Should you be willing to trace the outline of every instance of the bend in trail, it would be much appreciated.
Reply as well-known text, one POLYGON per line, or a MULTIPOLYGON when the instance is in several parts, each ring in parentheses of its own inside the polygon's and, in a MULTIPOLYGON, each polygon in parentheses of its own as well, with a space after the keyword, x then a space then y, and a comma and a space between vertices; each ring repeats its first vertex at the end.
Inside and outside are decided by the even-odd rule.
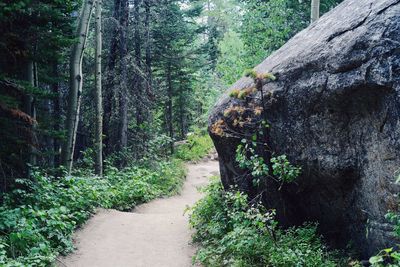
POLYGON ((124 267, 128 266, 139 267, 185 267, 192 266, 192 258, 196 249, 190 244, 191 234, 188 224, 188 218, 184 211, 188 205, 193 205, 201 196, 197 189, 208 183, 208 178, 213 175, 218 175, 218 161, 206 161, 195 164, 188 164, 188 174, 180 195, 167 198, 161 198, 139 206, 132 212, 121 212, 114 210, 101 210, 80 230, 76 234, 75 239, 77 250, 72 254, 59 260, 58 266, 79 267, 124 267))

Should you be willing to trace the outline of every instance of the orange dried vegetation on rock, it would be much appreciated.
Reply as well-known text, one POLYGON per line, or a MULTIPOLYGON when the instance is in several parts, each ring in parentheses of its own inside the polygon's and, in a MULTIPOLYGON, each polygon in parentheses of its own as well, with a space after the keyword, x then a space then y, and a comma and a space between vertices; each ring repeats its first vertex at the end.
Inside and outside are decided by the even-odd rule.
POLYGON ((221 119, 220 119, 213 124, 212 125, 210 131, 214 134, 218 136, 223 136, 224 134, 224 129, 226 125, 224 121, 221 119))

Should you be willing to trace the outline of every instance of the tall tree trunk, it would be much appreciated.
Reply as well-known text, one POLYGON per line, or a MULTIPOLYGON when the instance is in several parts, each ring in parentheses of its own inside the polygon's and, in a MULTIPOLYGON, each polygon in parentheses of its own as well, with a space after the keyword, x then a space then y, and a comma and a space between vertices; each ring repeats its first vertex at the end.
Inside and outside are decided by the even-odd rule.
POLYGON ((135 75, 135 81, 134 86, 136 89, 136 123, 139 127, 143 122, 143 107, 144 105, 143 100, 142 89, 141 66, 141 48, 140 25, 140 16, 139 12, 141 0, 134 0, 134 12, 135 28, 134 32, 135 54, 135 60, 137 68, 135 75))
POLYGON ((120 42, 120 69, 121 73, 120 78, 121 78, 120 85, 120 108, 119 113, 120 117, 119 134, 119 146, 120 152, 127 148, 127 143, 128 121, 128 101, 127 78, 127 29, 129 17, 129 6, 127 0, 121 0, 121 20, 120 25, 121 29, 120 42))
MULTIPOLYGON (((173 109, 173 104, 172 100, 173 94, 172 82, 171 73, 171 67, 170 63, 168 63, 166 75, 167 75, 167 100, 166 111, 167 118, 166 123, 170 139, 174 139, 173 122, 173 112, 172 107, 173 109)), ((173 146, 174 141, 173 140, 171 140, 170 147, 171 154, 175 153, 174 152, 174 144, 173 146)))
MULTIPOLYGON (((29 84, 31 87, 35 86, 35 78, 34 63, 32 60, 28 60, 25 67, 26 67, 25 72, 25 79, 29 84)), ((32 117, 32 116, 34 112, 33 100, 33 96, 29 94, 25 96, 24 103, 24 112, 32 117)))
POLYGON ((107 68, 106 85, 104 89, 104 104, 103 127, 104 140, 105 148, 105 152, 107 155, 112 153, 115 147, 114 146, 112 136, 112 123, 113 107, 115 95, 115 84, 114 79, 116 75, 116 65, 119 48, 120 42, 119 44, 121 30, 120 26, 121 8, 121 0, 114 0, 114 8, 113 17, 116 22, 118 22, 114 30, 109 51, 109 55, 108 59, 107 68))
MULTIPOLYGON (((55 141, 54 135, 49 134, 44 136, 44 138, 46 154, 45 160, 47 164, 50 168, 54 168, 55 164, 54 142, 54 139, 55 141)), ((51 115, 51 121, 53 121, 53 113, 54 115, 52 104, 52 100, 50 99, 45 99, 43 105, 43 111, 50 117, 51 115)), ((52 92, 52 87, 48 85, 47 90, 48 92, 52 92)), ((60 116, 59 113, 57 118, 58 120, 60 116)), ((52 129, 51 127, 49 130, 52 129)))
POLYGON ((320 15, 320 0, 312 0, 311 3, 311 23, 312 23, 318 20, 320 15))
MULTIPOLYGON (((54 122, 53 129, 54 132, 58 133, 61 129, 60 121, 59 120, 61 112, 61 96, 59 88, 59 84, 58 80, 56 80, 55 80, 52 85, 52 92, 55 96, 54 100, 53 101, 53 114, 52 114, 54 122)), ((61 148, 60 141, 58 138, 54 138, 53 144, 54 162, 54 166, 57 167, 61 164, 60 160, 60 156, 61 148)), ((58 68, 58 64, 56 61, 53 65, 53 76, 57 79, 59 78, 58 68)))
POLYGON ((95 92, 96 118, 95 144, 95 150, 96 154, 95 163, 95 173, 100 176, 103 176, 103 160, 102 156, 103 144, 102 140, 103 122, 102 99, 102 0, 97 0, 96 3, 96 50, 95 54, 96 58, 96 67, 95 80, 96 88, 95 92))
POLYGON ((181 138, 182 140, 185 139, 186 134, 185 119, 185 113, 183 101, 182 96, 180 96, 181 100, 180 101, 180 126, 181 138))
POLYGON ((152 72, 151 67, 152 63, 151 50, 151 46, 152 42, 151 39, 150 18, 151 13, 150 5, 150 1, 152 0, 145 0, 145 20, 144 25, 145 23, 146 37, 146 47, 145 51, 146 71, 147 77, 146 88, 146 92, 148 97, 152 97, 153 93, 152 92, 152 72))
POLYGON ((186 112, 185 105, 184 92, 185 88, 183 86, 182 80, 180 83, 179 92, 179 116, 180 132, 180 136, 182 140, 185 139, 187 131, 186 128, 186 112))
MULTIPOLYGON (((30 130, 32 133, 32 139, 28 145, 28 150, 27 155, 28 153, 27 163, 28 163, 26 171, 28 176, 31 177, 32 175, 31 170, 31 166, 36 165, 36 147, 35 149, 36 139, 35 129, 36 127, 34 123, 30 130)), ((37 80, 36 76, 37 76, 35 64, 32 60, 28 60, 26 64, 25 75, 25 80, 28 82, 30 86, 37 86, 37 80)), ((34 119, 36 119, 36 113, 34 99, 32 95, 29 94, 25 96, 23 106, 24 104, 24 112, 34 119)))
POLYGON ((66 127, 67 133, 66 140, 63 146, 62 155, 62 163, 66 168, 69 174, 71 173, 73 162, 73 158, 76 140, 77 131, 80 112, 80 107, 82 92, 83 81, 82 64, 83 56, 87 38, 93 5, 93 0, 85 0, 81 12, 77 29, 77 35, 78 39, 77 43, 73 46, 70 59, 70 89, 68 99, 68 103, 66 123, 66 127))

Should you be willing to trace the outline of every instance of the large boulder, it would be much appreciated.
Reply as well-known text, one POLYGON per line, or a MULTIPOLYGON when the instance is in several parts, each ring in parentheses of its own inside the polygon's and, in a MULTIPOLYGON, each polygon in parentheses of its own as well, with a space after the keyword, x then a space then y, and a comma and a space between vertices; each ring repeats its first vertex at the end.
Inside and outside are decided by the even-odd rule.
POLYGON ((250 123, 241 126, 227 119, 226 109, 240 107, 249 108, 261 105, 260 90, 241 100, 236 97, 229 97, 229 91, 254 87, 254 79, 244 77, 234 84, 216 105, 209 119, 209 129, 219 155, 222 182, 225 187, 235 185, 252 196, 262 195, 262 199, 266 205, 277 210, 277 216, 283 225, 297 225, 307 221, 318 221, 321 231, 332 244, 345 246, 350 243, 366 257, 396 242, 391 226, 384 217, 388 210, 397 210, 399 187, 395 182, 396 173, 400 167, 400 0, 347 0, 296 36, 254 69, 259 73, 272 72, 278 79, 263 86, 264 105, 262 116, 266 118, 270 126, 266 133, 268 146, 277 155, 286 154, 291 162, 302 167, 302 173, 296 182, 282 187, 271 179, 256 188, 235 162, 235 151, 242 136, 253 133, 258 126, 250 123), (215 129, 224 126, 239 134, 226 134, 215 129))

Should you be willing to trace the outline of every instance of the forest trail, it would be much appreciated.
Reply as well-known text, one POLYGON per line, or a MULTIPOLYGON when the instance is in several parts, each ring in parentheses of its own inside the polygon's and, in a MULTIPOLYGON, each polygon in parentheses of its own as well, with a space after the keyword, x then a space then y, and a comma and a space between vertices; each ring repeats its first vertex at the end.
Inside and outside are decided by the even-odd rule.
POLYGON ((207 184, 210 176, 219 174, 218 161, 208 160, 195 164, 188 164, 188 174, 180 195, 167 198, 161 198, 139 206, 131 212, 121 212, 114 210, 101 210, 85 224, 83 228, 77 232, 74 239, 77 249, 74 253, 60 259, 57 263, 59 267, 65 266, 70 267, 184 267, 191 266, 192 258, 195 252, 195 247, 190 244, 191 234, 188 224, 188 216, 184 214, 185 208, 194 204, 202 196, 196 188, 207 184))

